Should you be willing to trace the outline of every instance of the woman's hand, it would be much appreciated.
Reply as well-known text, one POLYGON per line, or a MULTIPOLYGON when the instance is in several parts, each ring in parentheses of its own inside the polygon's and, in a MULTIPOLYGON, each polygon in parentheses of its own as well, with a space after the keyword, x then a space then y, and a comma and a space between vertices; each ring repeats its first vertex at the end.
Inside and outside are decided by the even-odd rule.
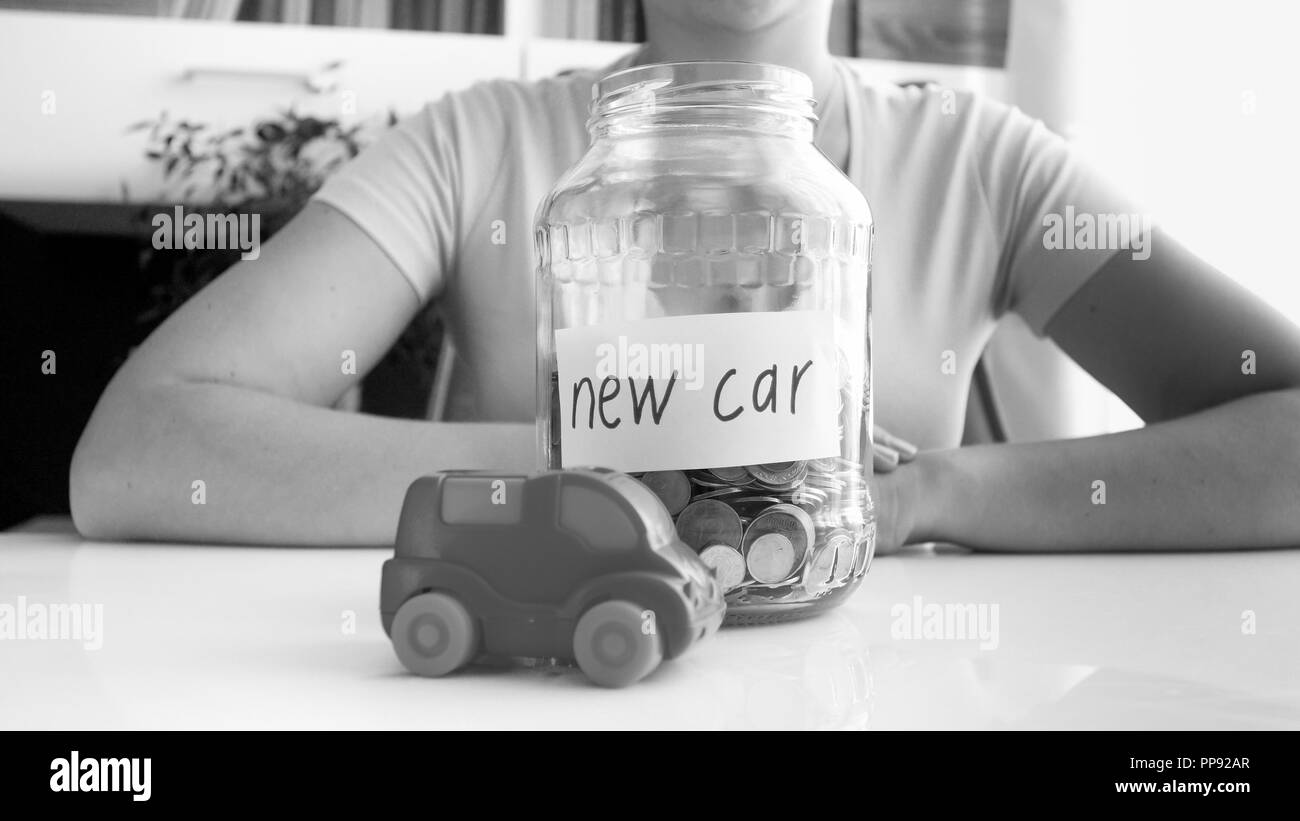
POLYGON ((914 460, 918 452, 918 448, 907 441, 893 435, 879 426, 873 426, 873 465, 876 473, 889 473, 901 464, 909 463, 914 460))
POLYGON ((917 475, 919 468, 913 464, 918 452, 916 446, 876 426, 873 431, 873 475, 869 477, 868 490, 874 509, 876 525, 876 554, 882 555, 894 552, 911 541, 916 523, 916 513, 919 502, 917 475))

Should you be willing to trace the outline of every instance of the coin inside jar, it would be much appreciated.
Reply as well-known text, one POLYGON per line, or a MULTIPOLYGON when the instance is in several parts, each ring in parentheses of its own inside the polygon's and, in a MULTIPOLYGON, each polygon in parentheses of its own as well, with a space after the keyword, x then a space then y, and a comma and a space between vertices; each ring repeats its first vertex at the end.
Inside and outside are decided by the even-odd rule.
POLYGON ((731 498, 727 501, 736 509, 743 519, 751 519, 761 514, 771 507, 782 504, 782 500, 773 496, 741 496, 736 498, 731 498))
POLYGON ((771 532, 759 536, 749 545, 745 555, 746 565, 751 576, 760 583, 775 584, 789 579, 796 567, 795 549, 790 539, 781 533, 771 532))
POLYGON ((788 487, 798 483, 806 473, 807 469, 806 463, 802 461, 771 463, 747 466, 745 470, 757 481, 771 487, 788 487))
POLYGON ((814 523, 808 513, 801 508, 791 504, 775 504, 754 517, 746 529, 742 544, 742 551, 748 556, 750 546, 764 535, 773 534, 781 535, 791 545, 795 567, 800 565, 804 560, 815 539, 814 523))
POLYGON ((670 514, 675 515, 683 509, 689 501, 691 493, 690 482, 682 471, 651 471, 643 474, 639 480, 659 497, 670 514))
POLYGON ((721 467, 708 469, 708 473, 712 474, 716 479, 729 484, 734 484, 748 481, 750 477, 749 473, 745 467, 741 466, 735 466, 733 467, 721 467))
POLYGON ((679 538, 697 552, 708 546, 721 544, 736 548, 740 546, 743 533, 740 517, 735 510, 723 502, 714 500, 697 500, 686 506, 677 517, 676 526, 679 538))
POLYGON ((700 553, 700 558, 704 564, 714 570, 715 578, 722 589, 724 593, 735 589, 744 582, 746 561, 739 551, 731 546, 720 544, 706 546, 700 553))
POLYGON ((693 484, 709 487, 715 487, 730 486, 732 483, 719 479, 710 469, 696 469, 684 471, 693 484))
POLYGON ((704 492, 697 493, 691 498, 694 501, 709 499, 732 497, 745 493, 745 488, 727 487, 717 489, 704 492))

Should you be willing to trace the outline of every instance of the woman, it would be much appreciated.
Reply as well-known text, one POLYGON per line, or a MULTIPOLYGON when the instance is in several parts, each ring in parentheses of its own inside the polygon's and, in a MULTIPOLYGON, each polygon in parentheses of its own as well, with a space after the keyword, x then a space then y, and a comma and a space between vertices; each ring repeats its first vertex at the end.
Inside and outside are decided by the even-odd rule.
MULTIPOLYGON (((964 94, 865 88, 827 52, 829 0, 646 0, 647 46, 620 64, 696 59, 736 59, 781 63, 808 73, 822 102, 816 142, 867 194, 877 221, 875 379, 878 423, 923 450, 875 479, 882 551, 915 541, 956 541, 976 548, 1081 550, 1274 546, 1300 544, 1300 329, 1156 230, 1142 250, 1053 250, 1043 228, 1064 213, 1128 214, 1134 210, 1076 162, 1065 144, 1016 110, 964 94), (1140 430, 1079 440, 957 448, 971 372, 998 316, 1015 310, 1129 404, 1148 424, 1140 430), (1258 367, 1242 367, 1246 350, 1258 367)), ((446 96, 404 123, 328 182, 316 199, 253 260, 236 266, 168 319, 115 376, 82 437, 71 472, 71 506, 79 530, 90 537, 312 543, 389 542, 404 489, 415 476, 448 467, 531 470, 534 455, 530 222, 537 201, 586 148, 584 121, 593 71, 533 84, 498 81, 446 96), (448 422, 405 421, 334 412, 328 407, 382 356, 416 311, 436 299, 460 351, 448 422), (191 487, 205 483, 206 504, 191 504, 191 487), (353 353, 354 373, 339 365, 353 353)))

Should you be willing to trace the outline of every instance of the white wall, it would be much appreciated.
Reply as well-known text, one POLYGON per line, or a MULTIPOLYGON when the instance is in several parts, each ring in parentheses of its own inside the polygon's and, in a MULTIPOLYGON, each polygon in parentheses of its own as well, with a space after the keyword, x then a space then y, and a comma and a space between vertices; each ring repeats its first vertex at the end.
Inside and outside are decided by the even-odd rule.
MULTIPOLYGON (((1015 0, 1007 70, 1010 99, 1060 133, 1144 207, 1156 221, 1195 252, 1300 322, 1300 275, 1292 251, 1300 177, 1300 110, 1293 85, 1300 76, 1300 53, 1293 44, 1300 5, 1278 0, 1023 0, 1015 0)), ((1120 430, 1141 424, 1134 414, 1051 345, 1034 340, 1026 328, 1012 324, 1000 330, 989 350, 995 376, 1015 394, 1035 393, 1039 400, 1009 409, 1018 429, 1029 438, 1050 438, 1120 430)))
POLYGON ((502 37, 229 23, 61 13, 57 14, 0 11, 0 198, 119 200, 122 182, 127 182, 132 199, 147 199, 158 191, 159 181, 143 158, 144 134, 125 134, 128 124, 156 116, 162 111, 220 125, 243 125, 279 106, 312 97, 300 83, 289 79, 207 76, 184 80, 182 74, 192 68, 266 69, 311 72, 333 60, 343 59, 339 91, 318 99, 317 105, 338 114, 348 91, 359 117, 389 108, 410 112, 442 92, 492 77, 519 76, 520 44, 502 37))
POLYGON ((1300 321, 1300 271, 1294 252, 1300 193, 1300 53, 1294 37, 1300 22, 1300 4, 1283 0, 1071 0, 1072 52, 1075 56, 1069 91, 1071 106, 1062 114, 1077 146, 1142 199, 1158 221, 1199 254, 1300 321))
POLYGON ((614 62, 637 48, 638 44, 615 42, 577 41, 564 39, 536 38, 527 41, 524 48, 523 77, 529 80, 538 80, 571 68, 602 68, 614 62))

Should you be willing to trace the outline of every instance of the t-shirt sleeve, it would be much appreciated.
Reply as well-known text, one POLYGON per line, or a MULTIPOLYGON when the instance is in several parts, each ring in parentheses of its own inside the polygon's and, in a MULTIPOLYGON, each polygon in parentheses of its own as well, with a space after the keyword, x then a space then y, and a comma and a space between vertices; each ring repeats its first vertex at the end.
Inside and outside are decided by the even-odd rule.
POLYGON ((1065 140, 1016 108, 984 100, 978 118, 978 173, 1001 246, 994 312, 1014 311, 1022 317, 1037 336, 1043 336, 1050 319, 1117 250, 1095 241, 1088 248, 1063 247, 1062 234, 1051 235, 1048 227, 1057 226, 1062 231, 1074 232, 1072 215, 1113 215, 1124 220, 1138 211, 1120 191, 1089 166, 1065 140))
POLYGON ((375 241, 408 280, 423 303, 436 294, 441 287, 455 253, 463 202, 463 175, 456 149, 457 126, 454 94, 448 94, 394 125, 380 138, 325 181, 313 198, 342 212, 375 241))

